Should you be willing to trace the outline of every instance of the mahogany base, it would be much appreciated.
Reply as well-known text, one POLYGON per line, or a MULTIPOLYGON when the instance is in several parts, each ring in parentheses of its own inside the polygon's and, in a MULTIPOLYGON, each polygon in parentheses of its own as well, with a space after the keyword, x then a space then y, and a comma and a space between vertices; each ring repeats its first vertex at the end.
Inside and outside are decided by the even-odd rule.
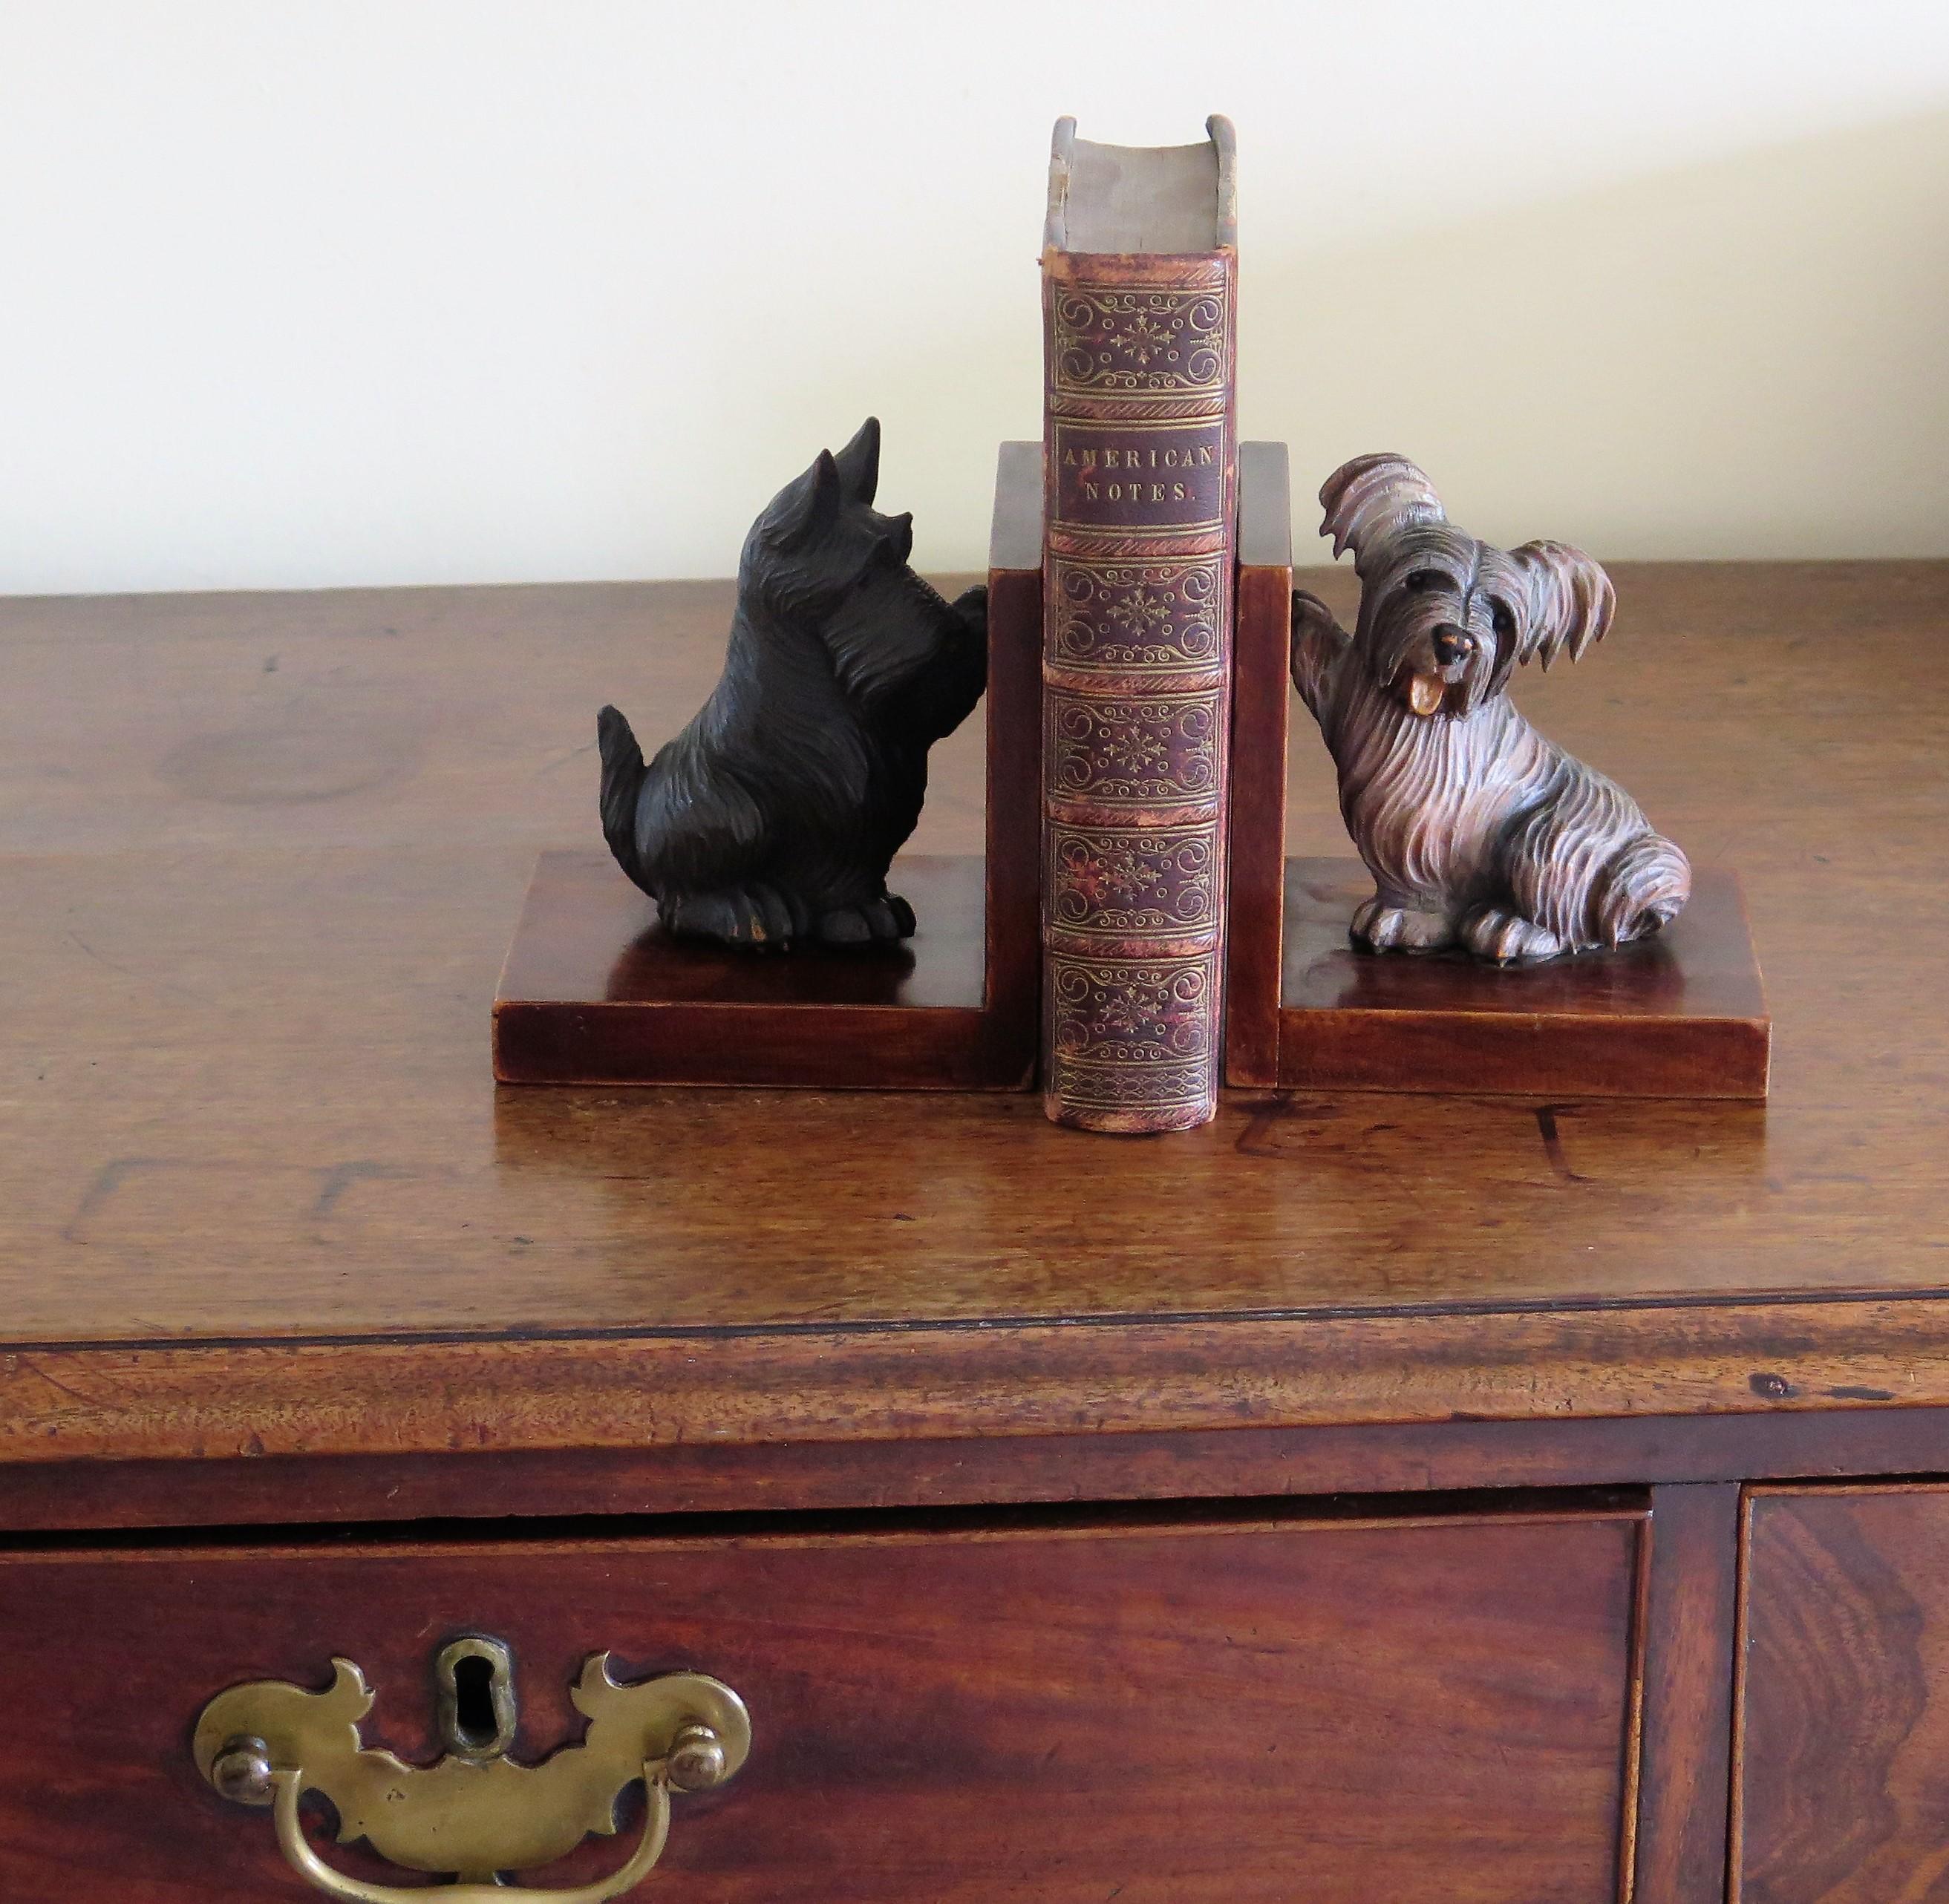
POLYGON ((1576 1097, 1764 1099, 1767 1090, 1771 1026, 1736 876, 1700 868, 1686 911, 1661 935, 1613 952, 1585 954, 1537 967, 1497 970, 1459 955, 1374 955, 1353 949, 1348 924, 1373 882, 1356 859, 1288 859, 1278 1074, 1282 1087, 1576 1097))
POLYGON ((504 1084, 733 1085, 903 1089, 1021 1089, 1030 1084, 1034 1061, 1032 1029, 1018 1012, 999 1015, 985 1006, 984 861, 979 856, 899 858, 889 883, 915 906, 920 930, 901 946, 755 955, 671 939, 657 922, 654 906, 601 851, 553 850, 540 856, 494 1003, 495 1076, 504 1084))

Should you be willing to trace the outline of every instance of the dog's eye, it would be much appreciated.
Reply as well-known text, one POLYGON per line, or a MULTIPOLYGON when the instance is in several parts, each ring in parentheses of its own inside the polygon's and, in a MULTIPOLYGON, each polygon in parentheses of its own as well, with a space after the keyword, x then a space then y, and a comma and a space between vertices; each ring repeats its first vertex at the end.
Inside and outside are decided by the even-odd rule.
POLYGON ((1495 632, 1500 636, 1507 638, 1513 635, 1515 630, 1515 620, 1513 612, 1507 604, 1500 599, 1492 598, 1490 603, 1493 626, 1495 632))
POLYGON ((1403 585, 1409 592, 1419 594, 1434 591, 1444 585, 1447 579, 1441 571, 1424 569, 1411 572, 1405 579, 1403 585))

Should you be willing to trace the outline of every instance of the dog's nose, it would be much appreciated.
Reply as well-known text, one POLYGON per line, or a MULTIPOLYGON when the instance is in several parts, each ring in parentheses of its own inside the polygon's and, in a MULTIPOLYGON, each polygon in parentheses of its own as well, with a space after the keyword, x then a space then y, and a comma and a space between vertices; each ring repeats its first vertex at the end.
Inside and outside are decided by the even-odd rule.
POLYGON ((1473 638, 1466 630, 1446 623, 1435 629, 1431 639, 1436 660, 1444 666, 1459 661, 1473 651, 1473 638))

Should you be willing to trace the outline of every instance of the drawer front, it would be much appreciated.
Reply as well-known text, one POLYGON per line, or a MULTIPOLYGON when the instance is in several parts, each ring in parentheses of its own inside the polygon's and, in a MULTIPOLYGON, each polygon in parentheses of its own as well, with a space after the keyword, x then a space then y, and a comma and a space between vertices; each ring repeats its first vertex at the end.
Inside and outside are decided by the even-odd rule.
MULTIPOLYGON (((618 1680, 679 1670, 715 1675, 743 1696, 753 1722, 750 1760, 729 1784, 676 1800, 667 1850, 641 1894, 676 1901, 950 1904, 1047 1899, 1173 1904, 1199 1897, 1356 1904, 1419 1897, 1613 1904, 1630 1782, 1633 1628, 1642 1521, 1631 1514, 1388 1521, 1283 1520, 878 1534, 38 1554, 0 1558, 8 1725, 0 1735, 0 1896, 12 1904, 265 1904, 312 1895, 281 1860, 269 1815, 219 1798, 191 1763, 191 1732, 204 1702, 234 1683, 271 1677, 322 1688, 336 1654, 362 1667, 377 1697, 362 1738, 418 1763, 437 1756, 429 1663, 455 1635, 488 1632, 511 1648, 520 1707, 513 1756, 530 1761, 582 1735, 566 1690, 588 1653, 608 1649, 618 1680)), ((633 1817, 619 1839, 595 1839, 524 1884, 586 1882, 623 1862, 633 1817)), ((359 1845, 340 1847, 307 1807, 312 1842, 341 1869, 373 1882, 415 1883, 359 1845)))
POLYGON ((1749 1495, 1736 1784, 1735 1896, 1743 1904, 1876 1904, 1949 1895, 1949 1491, 1930 1486, 1754 1491, 1749 1495))

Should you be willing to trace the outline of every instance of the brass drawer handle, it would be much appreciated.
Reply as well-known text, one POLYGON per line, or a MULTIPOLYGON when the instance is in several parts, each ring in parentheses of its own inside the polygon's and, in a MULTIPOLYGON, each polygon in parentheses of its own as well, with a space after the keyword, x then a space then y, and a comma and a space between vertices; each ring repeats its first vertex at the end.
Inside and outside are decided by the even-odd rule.
POLYGON ((431 1894, 449 1904, 602 1904, 635 1886, 657 1862, 668 1834, 671 1792, 704 1791, 732 1777, 748 1754, 751 1724, 742 1701, 727 1685, 701 1674, 674 1674, 624 1685, 610 1678, 606 1653, 589 1657, 570 1697, 589 1722, 583 1741, 527 1766, 505 1756, 514 1729, 507 1651, 497 1642, 469 1639, 443 1649, 435 1670, 447 1754, 431 1767, 412 1768, 388 1751, 362 1746, 358 1728, 375 1700, 358 1666, 335 1657, 332 1685, 318 1693, 283 1681, 261 1681, 230 1688, 210 1702, 197 1723, 194 1748, 199 1772, 225 1798, 273 1809, 278 1842, 289 1865, 318 1890, 343 1904, 424 1904, 431 1894), (640 1843, 626 1864, 607 1879, 575 1889, 536 1890, 502 1886, 497 1877, 560 1859, 590 1834, 614 1834, 616 1801, 639 1778, 646 1787, 648 1812, 640 1843), (365 1838, 381 1856, 407 1870, 458 1880, 434 1890, 369 1884, 334 1871, 305 1840, 299 1803, 306 1791, 322 1793, 337 1810, 341 1844, 365 1838))

